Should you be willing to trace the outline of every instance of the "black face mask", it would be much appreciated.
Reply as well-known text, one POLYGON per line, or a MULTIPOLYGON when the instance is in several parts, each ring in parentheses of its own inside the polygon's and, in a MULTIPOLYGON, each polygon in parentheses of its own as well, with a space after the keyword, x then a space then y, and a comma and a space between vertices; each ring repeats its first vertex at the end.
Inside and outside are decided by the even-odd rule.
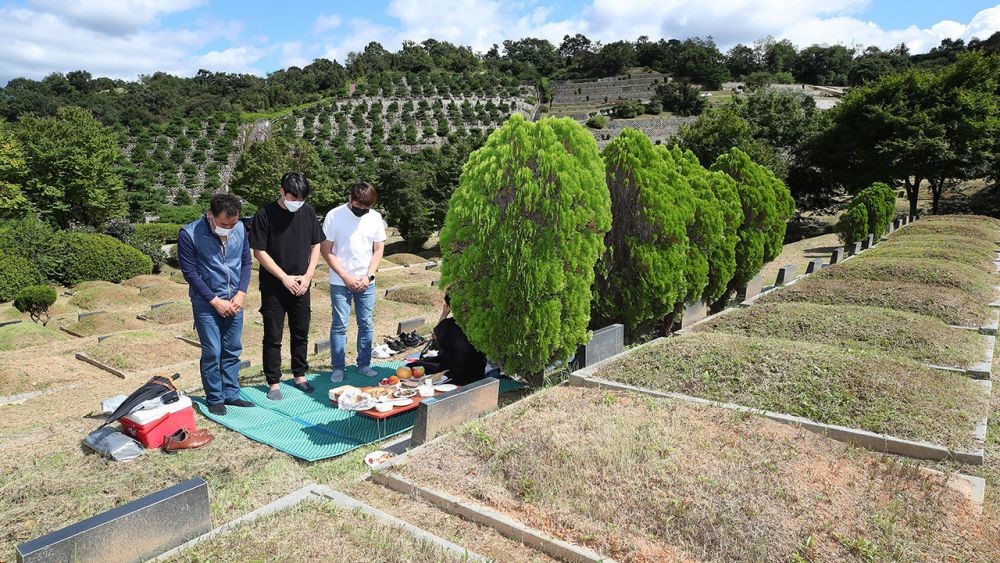
POLYGON ((370 211, 370 209, 366 209, 358 208, 352 205, 349 205, 349 207, 355 216, 356 215, 357 217, 361 217, 366 214, 370 211))

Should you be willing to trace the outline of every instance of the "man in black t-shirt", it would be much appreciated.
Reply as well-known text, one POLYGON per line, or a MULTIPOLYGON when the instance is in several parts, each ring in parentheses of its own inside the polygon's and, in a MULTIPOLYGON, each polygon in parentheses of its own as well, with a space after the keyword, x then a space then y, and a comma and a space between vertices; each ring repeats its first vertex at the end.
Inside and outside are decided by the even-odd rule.
POLYGON ((300 172, 289 172, 282 177, 277 200, 260 208, 255 215, 250 232, 250 243, 254 256, 260 262, 259 280, 264 331, 263 342, 263 370, 270 388, 267 397, 273 400, 284 399, 279 386, 281 378, 281 348, 286 313, 289 325, 292 363, 293 385, 308 394, 314 390, 304 377, 309 367, 307 362, 308 334, 311 315, 310 298, 311 283, 318 261, 321 243, 324 239, 314 208, 304 202, 311 190, 306 178, 300 172))

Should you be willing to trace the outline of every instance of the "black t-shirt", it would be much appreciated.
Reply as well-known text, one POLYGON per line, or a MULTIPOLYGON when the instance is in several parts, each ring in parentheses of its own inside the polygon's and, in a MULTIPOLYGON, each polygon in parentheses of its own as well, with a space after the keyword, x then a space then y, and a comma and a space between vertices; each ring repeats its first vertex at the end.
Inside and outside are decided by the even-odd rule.
MULTIPOLYGON (((250 245, 252 249, 265 251, 286 274, 293 275, 303 275, 308 267, 313 245, 321 243, 324 239, 315 211, 309 204, 305 204, 295 213, 281 208, 276 201, 259 208, 253 219, 250 231, 250 245)), ((261 292, 269 292, 284 288, 281 282, 262 266, 259 270, 261 292)))

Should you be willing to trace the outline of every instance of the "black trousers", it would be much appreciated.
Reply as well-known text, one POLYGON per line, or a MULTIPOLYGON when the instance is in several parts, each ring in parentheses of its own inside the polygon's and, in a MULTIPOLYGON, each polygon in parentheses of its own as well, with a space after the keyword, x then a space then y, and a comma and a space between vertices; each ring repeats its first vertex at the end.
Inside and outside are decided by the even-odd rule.
POLYGON ((308 336, 311 317, 310 291, 301 296, 294 296, 283 287, 275 290, 262 291, 261 312, 263 319, 263 368, 268 384, 277 384, 281 378, 281 351, 285 319, 287 314, 290 336, 292 374, 297 377, 305 375, 309 368, 307 360, 308 350, 308 336))

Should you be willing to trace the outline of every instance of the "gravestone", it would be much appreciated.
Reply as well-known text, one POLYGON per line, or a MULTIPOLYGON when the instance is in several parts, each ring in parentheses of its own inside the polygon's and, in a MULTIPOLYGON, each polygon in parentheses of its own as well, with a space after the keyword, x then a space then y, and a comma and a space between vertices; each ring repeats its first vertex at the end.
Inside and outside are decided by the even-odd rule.
POLYGON ((78 313, 78 322, 88 317, 100 314, 105 314, 106 312, 102 310, 97 310, 99 311, 85 312, 78 313))
POLYGON ((161 307, 172 304, 175 302, 173 301, 164 301, 166 302, 155 303, 150 306, 150 310, 154 310, 161 307))
POLYGON ((426 270, 430 270, 436 268, 438 265, 438 263, 434 261, 430 261, 426 266, 425 268, 426 270))
POLYGON ((440 281, 439 279, 434 279, 436 280, 431 280, 430 284, 433 288, 434 287, 438 286, 440 281))
POLYGON ((901 219, 895 219, 893 222, 892 227, 892 231, 898 230, 901 227, 902 223, 901 219))
POLYGON ((240 370, 248 368, 252 365, 250 360, 242 360, 239 365, 240 370))
POLYGON ((384 297, 388 297, 392 294, 396 292, 401 288, 398 287, 390 287, 385 290, 385 294, 384 297))
POLYGON ((499 395, 499 380, 489 377, 440 395, 424 399, 417 408, 411 439, 411 446, 417 446, 431 440, 449 429, 497 408, 499 395))
POLYGON ((850 248, 850 255, 853 256, 859 254, 862 250, 862 244, 859 240, 858 242, 854 242, 849 248, 850 248))
POLYGON ((752 279, 742 288, 738 292, 738 297, 740 301, 746 301, 752 299, 760 294, 762 289, 762 276, 759 274, 752 279))
POLYGON ((109 334, 107 335, 102 335, 97 337, 98 343, 100 343, 114 336, 113 334, 109 334))
POLYGON ((708 304, 703 301, 700 301, 686 304, 681 320, 681 329, 686 328, 703 319, 708 315, 708 304))
POLYGON ((777 286, 786 285, 798 277, 796 271, 797 273, 798 265, 787 265, 779 269, 776 279, 775 285, 777 286))
POLYGON ((27 563, 59 561, 70 561, 111 563, 147 560, 212 530, 209 494, 207 482, 198 476, 189 480, 141 498, 22 544, 16 547, 17 561, 27 563))
POLYGON ((404 320, 398 323, 397 330, 397 335, 406 332, 410 332, 424 325, 426 320, 422 317, 404 320))
POLYGON ((314 343, 314 354, 318 354, 322 352, 327 351, 331 348, 331 340, 325 340, 318 342, 314 343))
POLYGON ((586 344, 578 347, 576 359, 581 369, 597 363, 620 353, 624 351, 624 326, 620 324, 613 324, 594 331, 591 340, 586 344))
POLYGON ((836 264, 842 262, 845 257, 845 248, 841 247, 834 250, 831 254, 830 261, 830 265, 836 264))
POLYGON ((823 260, 821 258, 817 258, 809 261, 807 267, 806 274, 812 274, 819 271, 824 268, 825 265, 823 260))
POLYGON ((862 242, 862 249, 869 249, 873 247, 875 243, 874 234, 869 233, 866 237, 862 242))

